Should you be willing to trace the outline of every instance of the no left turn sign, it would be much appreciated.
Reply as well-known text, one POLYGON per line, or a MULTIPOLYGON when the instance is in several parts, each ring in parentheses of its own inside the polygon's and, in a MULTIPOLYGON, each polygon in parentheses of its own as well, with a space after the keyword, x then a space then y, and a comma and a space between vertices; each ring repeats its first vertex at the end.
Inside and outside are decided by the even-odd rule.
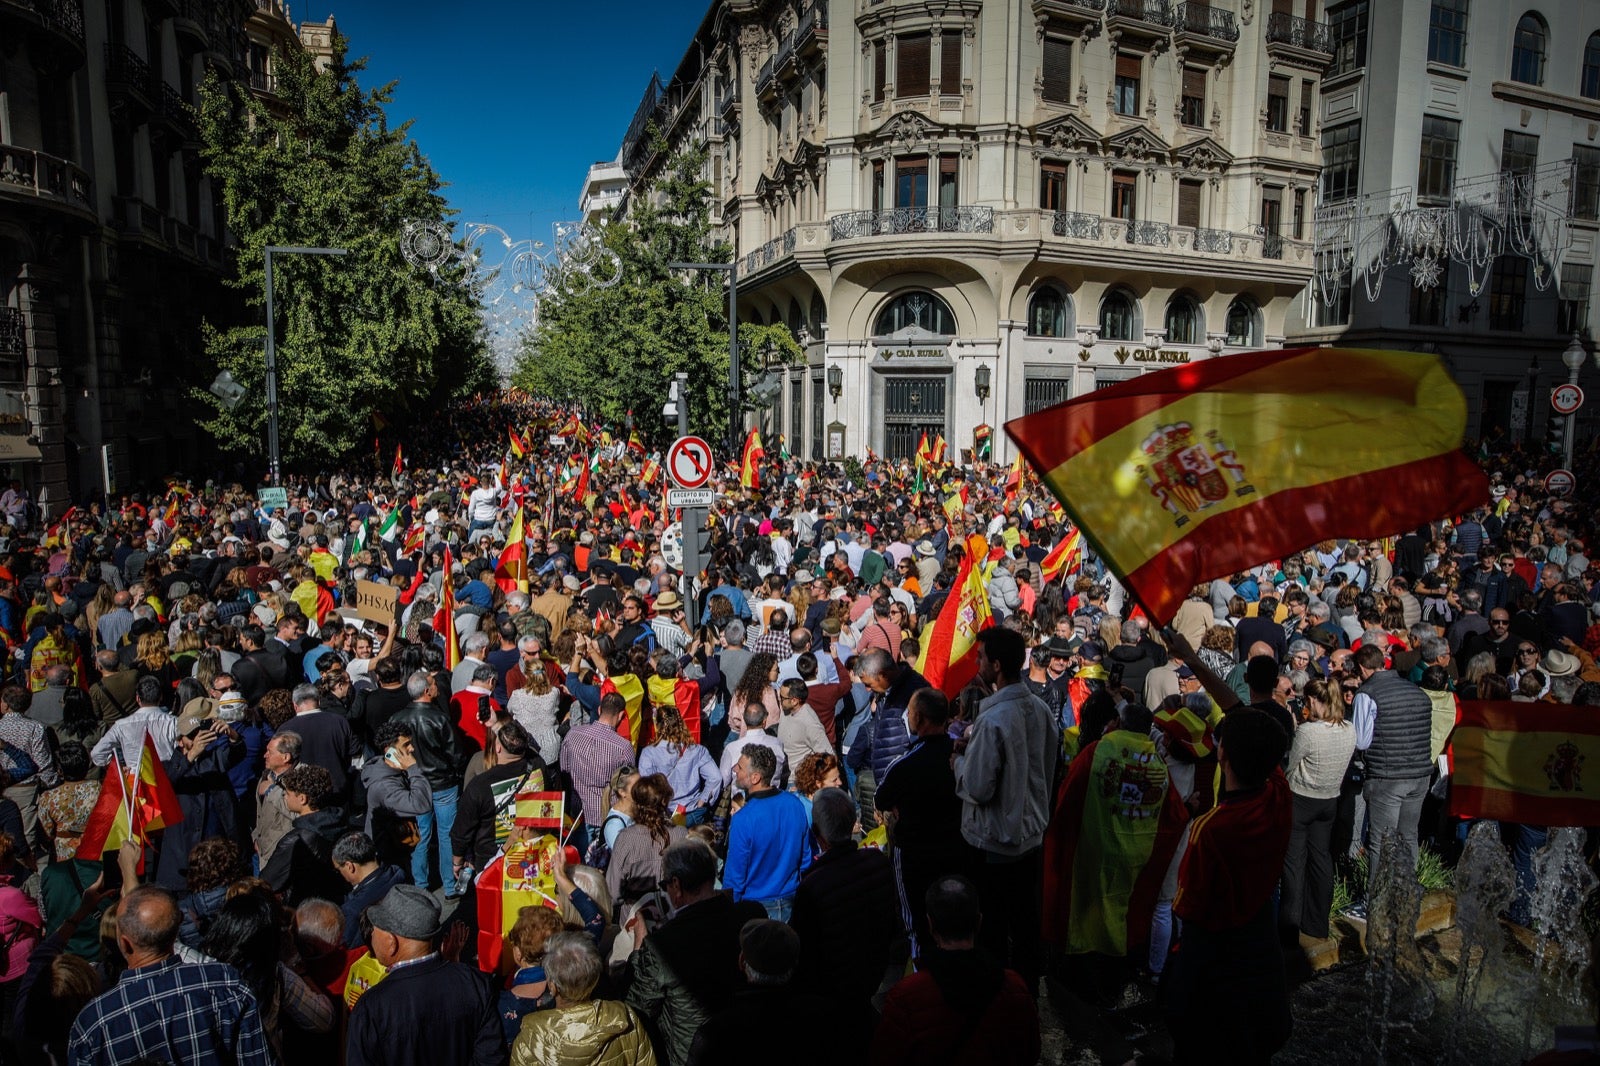
POLYGON ((711 446, 703 439, 696 436, 686 436, 676 439, 667 451, 666 462, 668 474, 679 487, 686 488, 699 488, 708 482, 714 470, 714 461, 711 446))

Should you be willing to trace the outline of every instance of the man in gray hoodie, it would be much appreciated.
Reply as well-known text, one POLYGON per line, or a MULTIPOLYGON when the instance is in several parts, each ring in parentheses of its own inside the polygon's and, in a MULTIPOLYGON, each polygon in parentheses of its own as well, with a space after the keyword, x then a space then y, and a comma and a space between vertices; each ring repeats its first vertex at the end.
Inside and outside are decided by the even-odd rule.
POLYGON ((1047 705, 1027 688, 1022 679, 1026 645, 1017 631, 996 627, 979 632, 978 673, 995 691, 980 704, 978 716, 956 746, 955 774, 958 794, 963 802, 961 829, 964 839, 982 853, 978 861, 978 882, 986 916, 982 936, 986 947, 998 960, 1016 970, 1031 987, 1036 989, 1041 970, 1038 940, 1041 917, 1042 842, 1051 811, 1051 789, 1060 748, 1060 730, 1047 705))

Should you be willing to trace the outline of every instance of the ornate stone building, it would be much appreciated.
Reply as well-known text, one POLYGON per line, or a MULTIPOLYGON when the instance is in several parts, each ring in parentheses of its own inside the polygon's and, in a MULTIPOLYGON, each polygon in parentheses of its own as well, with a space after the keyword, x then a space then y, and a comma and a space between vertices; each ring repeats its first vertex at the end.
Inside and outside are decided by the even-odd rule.
MULTIPOLYGON (((1311 222, 1320 157, 1320 83, 1333 49, 1318 1, 1169 3, 1163 0, 716 0, 670 80, 653 79, 619 155, 637 193, 664 164, 644 134, 653 120, 674 145, 700 137, 712 146, 706 177, 716 191, 720 224, 737 249, 740 318, 789 325, 808 352, 805 366, 769 370, 763 424, 799 454, 909 454, 923 431, 944 433, 954 447, 972 447, 973 431, 1155 368, 1281 343, 1312 272, 1311 222)), ((996 432, 996 459, 1009 458, 1009 444, 996 432)))
MULTIPOLYGON (((124 491, 185 467, 196 455, 195 405, 173 371, 201 359, 201 318, 223 306, 222 278, 229 244, 220 197, 201 165, 195 107, 206 72, 247 79, 262 93, 271 94, 272 47, 300 43, 280 0, 0 0, 0 476, 22 478, 53 515, 95 490, 124 491)), ((307 25, 308 41, 327 43, 331 22, 307 25)))

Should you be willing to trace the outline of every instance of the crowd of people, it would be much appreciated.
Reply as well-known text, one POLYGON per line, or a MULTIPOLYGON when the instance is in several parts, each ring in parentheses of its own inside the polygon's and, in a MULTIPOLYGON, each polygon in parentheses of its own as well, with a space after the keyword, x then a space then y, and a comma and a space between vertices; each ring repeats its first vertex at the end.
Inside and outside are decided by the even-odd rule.
MULTIPOLYGON (((1595 513, 1542 493, 1536 456, 1485 455, 1495 493, 1481 510, 1380 541, 1336 541, 1194 588, 1169 627, 1153 626, 1094 556, 1045 574, 1070 526, 1036 482, 982 462, 823 464, 770 455, 755 486, 719 471, 711 564, 684 583, 652 458, 551 404, 497 396, 461 406, 392 470, 291 479, 282 508, 237 484, 174 481, 156 494, 89 501, 63 516, 13 514, 0 566, 0 622, 11 664, 0 698, 1 1061, 86 1064, 316 1061, 358 1063, 724 1063, 752 1053, 781 1064, 817 1056, 799 1034, 824 1025, 829 1058, 878 1063, 1038 1061, 1042 977, 1107 1010, 1142 989, 1160 997, 1176 1062, 1267 1062, 1291 1030, 1284 950, 1328 934, 1336 878, 1362 896, 1358 865, 1381 845, 1452 853, 1465 829, 1446 815, 1446 744, 1460 698, 1600 704, 1600 566, 1587 555, 1595 513), (507 805, 526 789, 560 791, 571 821, 554 856, 555 895, 502 921, 480 889, 506 847, 532 831, 508 825, 507 805), (182 817, 98 856, 80 848, 108 772, 140 772, 152 749, 182 817), (978 633, 970 682, 946 693, 917 666, 968 552, 977 551, 993 626, 978 633), (399 605, 388 621, 355 613, 355 581, 389 584, 399 605)), ((1501 826, 1519 873, 1510 919, 1525 924, 1543 826, 1501 826)))

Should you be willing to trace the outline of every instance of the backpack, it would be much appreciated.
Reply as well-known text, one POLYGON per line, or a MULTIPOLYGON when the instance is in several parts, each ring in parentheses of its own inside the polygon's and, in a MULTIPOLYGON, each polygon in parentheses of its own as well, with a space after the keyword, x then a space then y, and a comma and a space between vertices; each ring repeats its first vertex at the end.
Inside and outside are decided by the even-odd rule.
POLYGON ((608 813, 600 828, 589 843, 584 858, 584 865, 603 871, 608 867, 612 850, 610 846, 605 843, 605 826, 614 818, 620 822, 624 820, 621 815, 614 813, 608 813))

